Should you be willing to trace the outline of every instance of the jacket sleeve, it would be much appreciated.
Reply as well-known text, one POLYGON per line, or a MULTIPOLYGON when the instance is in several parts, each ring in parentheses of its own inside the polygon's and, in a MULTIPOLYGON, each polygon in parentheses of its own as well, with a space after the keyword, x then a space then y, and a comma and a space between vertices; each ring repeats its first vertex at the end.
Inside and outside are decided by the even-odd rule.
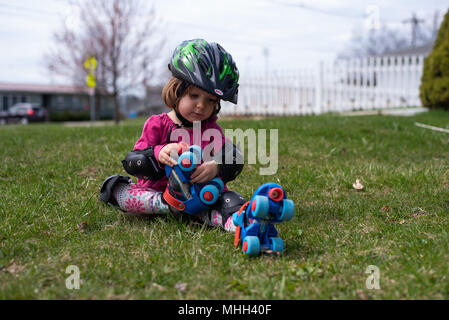
POLYGON ((242 171, 244 166, 243 155, 238 147, 233 144, 232 141, 226 138, 221 128, 218 124, 214 123, 211 127, 220 131, 222 139, 216 144, 214 140, 214 150, 216 154, 214 158, 218 164, 219 171, 218 176, 226 183, 235 179, 242 171))
POLYGON ((141 137, 137 141, 134 146, 133 150, 142 150, 149 147, 149 146, 153 146, 154 151, 154 155, 160 167, 163 168, 163 166, 159 163, 158 158, 159 153, 162 148, 166 145, 165 140, 166 139, 162 139, 161 135, 163 131, 161 118, 155 115, 150 117, 145 123, 142 132, 141 137))
MULTIPOLYGON (((159 168, 164 169, 163 164, 159 163, 158 158, 159 153, 162 148, 166 145, 166 141, 162 138, 163 128, 163 123, 160 117, 156 115, 153 115, 146 121, 143 128, 142 133, 140 137, 135 144, 133 150, 142 150, 148 148, 149 146, 153 146, 154 156, 159 167, 159 168)), ((140 185, 146 185, 149 181, 142 179, 138 178, 136 182, 140 185)))

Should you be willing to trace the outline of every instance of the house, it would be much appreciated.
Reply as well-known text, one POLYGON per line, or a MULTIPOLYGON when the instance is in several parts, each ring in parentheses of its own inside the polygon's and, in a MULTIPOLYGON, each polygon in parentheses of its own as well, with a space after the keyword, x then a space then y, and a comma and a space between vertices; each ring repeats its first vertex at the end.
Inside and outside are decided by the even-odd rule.
POLYGON ((139 115, 146 116, 156 114, 160 114, 160 113, 169 111, 162 98, 162 92, 163 86, 160 85, 156 86, 147 87, 143 105, 143 109, 139 110, 139 115))
MULTIPOLYGON (((7 111, 12 106, 17 103, 24 102, 35 103, 47 109, 52 120, 56 120, 89 119, 89 96, 87 88, 67 85, 53 85, 31 84, 5 83, 0 83, 0 110, 7 111)), ((102 94, 96 97, 96 114, 99 119, 105 119, 112 118, 114 110, 112 95, 102 94)))
POLYGON ((144 97, 134 94, 126 94, 120 96, 120 109, 123 115, 132 118, 137 116, 150 117, 148 116, 159 114, 168 110, 163 101, 161 96, 162 92, 162 86, 155 86, 153 87, 148 87, 145 91, 145 95, 144 97))
POLYGON ((395 50, 386 53, 383 55, 390 56, 422 56, 426 57, 430 54, 433 49, 434 42, 433 41, 424 45, 395 50))

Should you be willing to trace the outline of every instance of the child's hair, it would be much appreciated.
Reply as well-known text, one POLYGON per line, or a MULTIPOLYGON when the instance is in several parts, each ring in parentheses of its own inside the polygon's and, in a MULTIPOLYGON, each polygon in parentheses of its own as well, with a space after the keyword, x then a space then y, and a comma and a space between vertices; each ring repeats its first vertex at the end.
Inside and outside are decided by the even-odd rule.
MULTIPOLYGON (((162 98, 167 107, 172 108, 174 108, 178 103, 181 97, 178 97, 176 93, 178 89, 182 82, 181 80, 175 77, 171 77, 171 78, 163 88, 162 91, 162 98)), ((190 84, 183 93, 183 94, 187 93, 190 87, 190 84)))
MULTIPOLYGON (((179 101, 184 95, 189 93, 192 86, 190 83, 178 98, 177 91, 183 81, 173 76, 171 78, 163 88, 162 91, 162 98, 167 107, 174 109, 176 105, 178 105, 179 101)), ((212 115, 212 116, 217 115, 220 110, 219 99, 216 107, 212 115)))

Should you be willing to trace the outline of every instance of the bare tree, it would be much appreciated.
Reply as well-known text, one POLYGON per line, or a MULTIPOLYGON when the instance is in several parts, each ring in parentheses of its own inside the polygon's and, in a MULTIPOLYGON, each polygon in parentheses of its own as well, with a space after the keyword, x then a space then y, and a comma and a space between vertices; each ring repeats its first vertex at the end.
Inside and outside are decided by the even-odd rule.
POLYGON ((416 15, 412 15, 412 19, 404 21, 410 23, 414 23, 410 34, 410 29, 406 29, 405 25, 398 27, 391 27, 384 23, 377 30, 373 29, 368 30, 358 27, 354 29, 350 42, 346 49, 338 55, 338 58, 346 58, 381 55, 408 48, 430 44, 435 40, 436 32, 441 21, 439 18, 438 11, 436 11, 433 16, 425 19, 418 19, 416 15), (417 21, 421 24, 420 26, 417 21))
POLYGON ((348 47, 344 51, 339 54, 339 58, 345 58, 381 55, 389 51, 403 49, 408 47, 408 40, 404 34, 395 30, 389 28, 384 24, 377 30, 372 29, 367 32, 360 28, 354 29, 353 34, 348 47))
POLYGON ((113 96, 114 104, 114 119, 117 124, 120 120, 119 109, 119 95, 131 88, 135 89, 138 87, 147 85, 149 79, 153 76, 165 39, 160 31, 161 22, 157 18, 153 7, 148 8, 145 3, 139 0, 102 0, 90 1, 81 0, 69 2, 79 11, 79 29, 73 30, 65 24, 59 30, 54 33, 54 46, 44 58, 45 63, 51 72, 71 79, 73 83, 79 85, 85 83, 87 72, 82 65, 88 56, 94 56, 99 63, 96 71, 97 93, 101 90, 108 92, 113 96))

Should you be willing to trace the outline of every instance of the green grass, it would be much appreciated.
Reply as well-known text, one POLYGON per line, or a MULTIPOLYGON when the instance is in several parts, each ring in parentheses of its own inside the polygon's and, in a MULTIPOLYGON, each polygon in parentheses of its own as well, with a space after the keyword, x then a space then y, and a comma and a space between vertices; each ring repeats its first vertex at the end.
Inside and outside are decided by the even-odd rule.
POLYGON ((275 176, 259 176, 258 165, 246 165, 242 175, 228 186, 248 198, 260 184, 271 181, 282 184, 296 206, 293 220, 276 226, 287 247, 280 257, 247 258, 233 246, 233 235, 219 230, 162 218, 144 219, 130 218, 98 201, 99 188, 105 177, 114 174, 125 174, 120 162, 140 135, 144 119, 128 121, 119 126, 89 127, 66 127, 56 124, 0 127, 0 155, 2 162, 0 169, 0 299, 449 299, 449 134, 414 127, 414 121, 449 128, 449 113, 430 112, 410 117, 376 116, 344 117, 329 115, 266 119, 262 121, 243 120, 221 121, 222 128, 279 128, 279 169, 275 176), (82 273, 80 290, 67 290, 65 268, 70 265, 77 265, 82 273), (367 290, 365 269, 374 264, 380 269, 380 290, 367 290), (359 178, 364 186, 362 191, 355 190, 351 184, 359 178), (86 221, 87 227, 81 230, 76 225, 86 221))

